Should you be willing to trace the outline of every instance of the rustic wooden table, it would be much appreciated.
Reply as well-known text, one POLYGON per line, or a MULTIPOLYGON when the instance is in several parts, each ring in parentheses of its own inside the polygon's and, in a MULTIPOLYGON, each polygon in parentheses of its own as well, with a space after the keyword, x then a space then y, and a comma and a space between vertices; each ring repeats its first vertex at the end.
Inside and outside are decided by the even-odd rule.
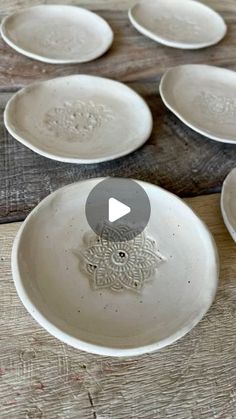
POLYGON ((45 1, 39 0, 1 0, 0 5, 0 16, 4 15, 21 7, 44 3, 66 3, 82 5, 98 11, 111 25, 115 33, 114 46, 105 56, 92 63, 70 66, 55 66, 36 62, 19 55, 0 40, 0 262, 0 418, 100 418, 125 419, 130 418, 227 419, 236 417, 236 270, 235 245, 225 229, 219 210, 219 193, 223 179, 232 167, 236 166, 236 148, 231 145, 224 145, 206 139, 187 128, 165 109, 158 94, 159 79, 167 67, 182 63, 205 63, 219 65, 236 70, 236 0, 210 0, 206 3, 221 12, 230 27, 226 37, 218 46, 198 51, 181 51, 161 46, 142 36, 128 23, 127 8, 134 2, 130 0, 45 1), (84 178, 108 175, 119 175, 146 180, 161 185, 183 197, 207 224, 214 235, 219 249, 221 264, 221 281, 216 300, 208 314, 192 332, 175 344, 156 353, 132 359, 105 358, 87 354, 71 348, 52 337, 36 324, 23 307, 16 294, 11 275, 10 256, 12 243, 21 222, 32 208, 46 195, 60 186, 84 178), (2 113, 7 100, 17 89, 35 80, 73 73, 99 74, 126 82, 145 97, 152 110, 154 119, 154 131, 148 143, 131 155, 113 162, 89 166, 62 164, 40 157, 16 142, 5 130, 2 120, 2 113))

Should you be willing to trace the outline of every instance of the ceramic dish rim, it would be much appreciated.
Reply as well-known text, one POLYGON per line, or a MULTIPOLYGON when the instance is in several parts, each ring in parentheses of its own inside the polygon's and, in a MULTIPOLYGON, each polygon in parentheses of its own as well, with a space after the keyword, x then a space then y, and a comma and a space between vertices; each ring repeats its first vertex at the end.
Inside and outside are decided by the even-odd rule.
POLYGON ((37 323, 49 333, 63 342, 77 349, 98 355, 122 357, 127 356, 136 356, 156 351, 164 347, 173 343, 183 337, 195 327, 206 314, 213 303, 215 298, 219 282, 219 259, 217 247, 214 239, 210 231, 207 226, 197 214, 187 203, 177 196, 170 192, 156 185, 144 181, 134 180, 144 187, 150 185, 163 191, 173 198, 181 202, 183 206, 191 210, 201 225, 204 233, 212 244, 212 254, 215 260, 215 268, 214 289, 210 300, 198 313, 190 323, 166 338, 148 345, 136 346, 129 348, 111 347, 99 344, 92 343, 75 337, 56 326, 44 315, 40 311, 32 301, 28 295, 19 271, 18 260, 18 256, 23 233, 28 223, 35 215, 52 197, 71 186, 87 182, 88 183, 103 181, 105 178, 98 177, 84 180, 70 184, 56 190, 41 201, 30 213, 22 224, 15 238, 12 249, 11 260, 11 264, 13 280, 17 291, 18 296, 26 309, 31 315, 37 323))
POLYGON ((6 16, 2 20, 0 27, 0 33, 4 41, 13 49, 19 53, 27 57, 44 63, 53 64, 76 64, 90 62, 96 60, 107 52, 111 46, 114 40, 114 33, 107 21, 95 12, 89 10, 89 9, 73 5, 57 4, 41 4, 29 7, 25 7, 6 16), (39 54, 28 51, 15 44, 6 34, 6 24, 14 15, 18 15, 23 13, 31 9, 42 8, 45 7, 56 8, 60 7, 69 8, 73 8, 77 10, 82 10, 88 13, 88 14, 95 15, 101 23, 103 23, 106 28, 108 32, 107 42, 105 46, 98 52, 100 53, 95 54, 93 58, 86 59, 82 59, 77 58, 73 59, 65 59, 49 58, 39 54))
POLYGON ((163 37, 155 34, 150 30, 138 23, 133 15, 133 12, 136 6, 137 6, 141 3, 145 4, 145 0, 142 0, 137 2, 129 8, 128 12, 128 16, 133 26, 142 34, 153 40, 163 45, 173 48, 190 50, 201 49, 209 47, 215 45, 221 41, 225 36, 227 32, 227 26, 225 21, 221 15, 216 11, 207 5, 202 3, 197 2, 194 0, 188 0, 188 2, 193 2, 196 7, 201 6, 199 7, 203 9, 207 9, 220 18, 223 24, 224 28, 223 34, 214 41, 205 43, 204 42, 196 44, 197 43, 191 43, 177 42, 173 40, 167 40, 163 37))
POLYGON ((153 129, 153 118, 152 113, 149 106, 143 97, 134 90, 128 86, 124 83, 105 77, 96 76, 88 74, 72 74, 74 75, 63 76, 37 82, 34 82, 24 87, 16 92, 8 101, 5 108, 3 116, 4 124, 11 136, 32 151, 36 153, 49 159, 66 163, 77 164, 92 164, 101 163, 114 160, 128 155, 132 153, 143 146, 151 136, 153 129), (104 157, 90 158, 68 157, 64 157, 55 153, 48 152, 43 150, 39 147, 34 145, 26 139, 24 139, 21 135, 17 134, 10 120, 9 111, 11 105, 14 101, 16 97, 23 95, 23 94, 33 87, 41 86, 40 85, 54 80, 70 78, 82 77, 86 77, 105 80, 113 83, 117 85, 121 85, 131 91, 134 96, 140 101, 144 107, 147 113, 149 128, 147 131, 147 133, 139 143, 134 147, 133 146, 125 149, 122 152, 110 154, 109 156, 104 157))
POLYGON ((236 175, 236 167, 234 167, 228 174, 225 179, 223 183, 222 188, 220 202, 222 216, 226 227, 232 238, 236 243, 236 232, 229 220, 228 215, 226 210, 225 212, 224 200, 226 188, 227 187, 233 173, 234 171, 236 175))
POLYGON ((165 72, 161 78, 160 84, 159 87, 159 92, 162 100, 166 107, 183 123, 194 131, 211 140, 212 140, 223 143, 232 144, 236 144, 236 138, 235 136, 235 140, 229 139, 225 139, 224 137, 220 136, 216 136, 209 133, 207 133, 203 130, 201 128, 197 127, 186 119, 181 113, 175 110, 165 97, 165 95, 163 91, 163 86, 166 81, 166 79, 171 72, 175 69, 180 68, 193 66, 191 67, 208 67, 226 71, 229 71, 230 73, 234 73, 236 78, 236 72, 232 70, 221 67, 213 66, 214 65, 200 64, 183 64, 177 66, 171 67, 165 72))

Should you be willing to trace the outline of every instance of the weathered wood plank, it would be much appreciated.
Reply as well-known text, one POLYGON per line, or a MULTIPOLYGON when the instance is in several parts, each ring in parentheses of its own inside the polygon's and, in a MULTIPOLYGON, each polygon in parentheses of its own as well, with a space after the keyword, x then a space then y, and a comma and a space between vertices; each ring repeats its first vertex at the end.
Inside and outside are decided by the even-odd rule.
POLYGON ((94 418, 117 419, 137 418, 148 419, 158 418, 199 419, 235 419, 236 403, 236 366, 235 359, 236 337, 236 268, 235 245, 224 227, 219 210, 219 196, 212 195, 187 200, 208 225, 215 237, 219 250, 221 262, 221 282, 214 305, 202 322, 189 334, 174 345, 153 354, 134 358, 123 359, 100 357, 84 353, 69 347, 58 341, 37 325, 20 303, 13 285, 10 268, 10 253, 13 240, 20 224, 0 225, 0 395, 0 416, 4 419, 42 418, 53 419, 57 418, 90 419, 94 418))
MULTIPOLYGON (((11 13, 22 8, 27 7, 35 6, 41 4, 64 4, 75 5, 90 8, 96 9, 119 10, 126 10, 138 0, 135 0, 81 0, 3 0, 0 4, 0 13, 4 14, 11 13)), ((213 8, 217 8, 221 6, 221 0, 201 0, 202 3, 207 4, 213 8)), ((227 0, 227 3, 233 7, 235 6, 235 0, 227 0)))
MULTIPOLYGON (((224 2, 209 0, 210 4, 224 15, 229 25, 229 32, 226 38, 216 47, 200 51, 181 51, 161 46, 139 34, 130 24, 127 18, 127 12, 103 11, 102 13, 111 23, 115 32, 115 43, 110 52, 95 62, 79 66, 54 66, 36 62, 26 58, 15 52, 0 39, 0 90, 9 91, 33 81, 61 75, 79 72, 105 75, 123 80, 143 79, 143 81, 129 84, 143 94, 152 110, 155 121, 153 135, 147 144, 141 149, 129 156, 112 162, 93 166, 69 165, 54 162, 38 156, 17 143, 6 132, 3 126, 0 127, 0 222, 22 220, 38 201, 53 190, 67 183, 94 176, 124 176, 137 178, 156 183, 182 196, 190 196, 218 191, 224 178, 230 169, 235 166, 236 148, 231 145, 224 145, 209 141, 187 128, 165 109, 157 93, 160 76, 168 66, 184 62, 207 62, 232 67, 236 66, 233 47, 235 37, 236 1, 228 0, 224 2)), ((9 0, 0 5, 2 12, 8 12, 23 6, 42 3, 42 1, 23 2, 16 0, 9 0)), ((82 2, 75 0, 74 4, 113 9, 117 6, 117 2, 107 0, 82 2)), ((0 100, 2 111, 9 96, 4 94, 0 100)), ((125 0, 120 4, 121 9, 127 8, 133 1, 125 0)))
POLYGON ((136 2, 136 0, 118 0, 120 1, 114 0, 3 0, 0 4, 0 14, 7 14, 21 9, 27 7, 35 6, 41 4, 66 4, 84 7, 89 8, 96 10, 102 9, 117 10, 127 10, 130 6, 136 2))
POLYGON ((25 57, 11 49, 1 38, 0 41, 0 89, 11 87, 13 88, 20 87, 36 80, 44 80, 53 77, 77 73, 83 73, 100 75, 125 81, 131 81, 143 79, 160 77, 167 68, 180 64, 187 63, 203 63, 217 65, 231 68, 236 70, 236 50, 235 46, 236 34, 236 2, 229 0, 222 2, 218 0, 213 3, 214 8, 220 11, 228 23, 229 28, 228 33, 224 40, 217 45, 213 47, 196 51, 190 51, 174 49, 160 45, 138 33, 132 26, 128 20, 127 11, 101 11, 101 15, 109 22, 114 31, 115 36, 112 48, 102 57, 95 61, 90 63, 71 65, 52 65, 38 62, 25 57))
MULTIPOLYGON (((130 85, 143 95, 151 108, 154 119, 154 126, 153 133, 150 139, 142 148, 126 157, 100 164, 86 165, 75 165, 56 162, 40 156, 20 144, 8 134, 3 124, 2 116, 0 116, 0 223, 11 221, 21 221, 40 200, 54 190, 71 182, 92 177, 106 176, 131 177, 157 184, 181 196, 192 196, 219 191, 223 180, 227 174, 236 164, 236 147, 232 145, 226 145, 211 141, 194 132, 183 124, 165 108, 158 94, 158 82, 154 83, 131 83, 130 85)), ((1 93, 0 98, 0 111, 2 115, 6 100, 11 96, 7 93, 1 93)))

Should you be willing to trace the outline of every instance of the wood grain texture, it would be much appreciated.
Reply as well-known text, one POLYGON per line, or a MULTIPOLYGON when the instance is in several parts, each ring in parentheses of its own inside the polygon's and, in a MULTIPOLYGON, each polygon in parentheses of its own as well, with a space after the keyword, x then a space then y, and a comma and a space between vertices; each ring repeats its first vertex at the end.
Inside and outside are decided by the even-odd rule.
POLYGON ((234 419, 236 410, 236 366, 235 359, 236 337, 236 272, 235 245, 224 227, 219 209, 219 194, 186 200, 190 205, 207 223, 215 238, 219 251, 221 263, 221 280, 215 303, 206 316, 193 331, 176 343, 158 352, 139 357, 120 359, 94 356, 71 348, 52 337, 33 320, 23 307, 16 294, 12 280, 10 266, 10 253, 13 240, 20 224, 8 224, 0 226, 0 396, 0 417, 4 419, 28 418, 121 419, 133 418, 151 419, 155 418, 180 419, 234 419))
POLYGON ((8 14, 26 7, 36 6, 42 4, 66 4, 84 7, 89 8, 96 10, 102 9, 117 10, 126 10, 137 1, 135 0, 118 0, 120 1, 114 0, 2 0, 0 3, 0 14, 8 14))
MULTIPOLYGON (((154 128, 150 139, 142 148, 126 157, 100 164, 86 165, 79 165, 59 163, 40 156, 20 144, 8 134, 3 124, 2 116, 0 116, 0 223, 11 221, 21 221, 40 200, 54 190, 71 182, 92 177, 107 176, 131 177, 157 184, 181 196, 192 196, 219 191, 223 180, 231 169, 236 166, 236 147, 232 145, 219 143, 207 139, 188 128, 166 109, 162 102, 158 93, 158 81, 151 83, 129 83, 135 90, 143 95, 152 111, 154 120, 154 128)), ((0 96, 0 112, 2 115, 6 100, 11 96, 3 92, 0 96)))
MULTIPOLYGON (((141 149, 130 155, 112 162, 94 165, 70 165, 55 162, 39 156, 19 144, 7 134, 0 118, 0 223, 23 220, 28 213, 41 199, 60 186, 82 179, 101 176, 123 176, 136 178, 158 184, 181 196, 195 196, 219 191, 223 180, 227 174, 236 164, 236 147, 232 145, 225 145, 208 140, 186 127, 164 107, 158 93, 158 87, 161 75, 170 66, 190 62, 202 62, 236 68, 235 52, 236 26, 236 0, 230 0, 210 0, 206 2, 223 14, 229 26, 228 35, 220 44, 214 47, 197 51, 183 51, 162 46, 138 33, 130 24, 127 15, 127 9, 134 1, 126 0, 119 2, 111 0, 96 0, 84 1, 76 0, 72 3, 103 10, 101 14, 111 23, 115 33, 115 43, 107 54, 94 62, 80 65, 64 66, 50 65, 31 60, 17 53, 0 40, 0 111, 2 115, 10 91, 34 81, 72 73, 88 73, 106 76, 129 82, 128 84, 144 96, 152 110, 154 121, 154 129, 151 138, 141 149), (125 9, 117 12, 116 8, 125 9)), ((45 3, 37 0, 24 1, 8 0, 0 3, 1 12, 6 13, 28 5, 45 3)), ((65 1, 60 3, 71 3, 65 1)))
MULTIPOLYGON (((207 2, 222 14, 228 25, 228 33, 224 40, 214 47, 195 51, 180 50, 163 46, 143 36, 130 24, 127 14, 127 8, 125 11, 109 10, 102 10, 100 14, 109 22, 114 32, 114 43, 111 49, 102 57, 91 63, 70 65, 54 65, 37 62, 30 59, 16 52, 0 38, 0 89, 20 87, 36 80, 38 81, 58 76, 81 73, 100 75, 125 81, 132 81, 150 79, 160 77, 167 68, 180 64, 189 63, 201 63, 217 65, 236 69, 236 2, 231 0, 216 0, 207 2)), ((93 5, 100 4, 101 8, 108 7, 108 0, 98 3, 94 2, 93 5)), ((78 4, 86 4, 86 2, 75 2, 78 4)), ((113 0, 110 7, 114 6, 115 2, 113 0)), ((18 0, 18 4, 25 4, 18 0)), ((87 4, 92 6, 92 1, 87 4)), ((121 4, 122 8, 126 3, 121 4)), ((127 1, 127 5, 131 3, 127 1)))
MULTIPOLYGON (((20 223, 0 225, 0 417, 4 419, 32 418, 63 419, 125 419, 130 418, 157 419, 233 419, 236 415, 236 366, 235 361, 236 337, 236 270, 235 245, 224 227, 219 210, 219 195, 188 199, 190 204, 207 223, 215 237, 219 250, 221 262, 221 282, 215 303, 203 321, 188 335, 175 344, 157 353, 131 359, 103 358, 77 351, 63 344, 49 335, 30 317, 18 299, 12 280, 10 266, 10 254, 13 240, 20 223)), ((94 176, 123 175, 151 181, 183 195, 203 193, 219 190, 223 178, 235 164, 235 153, 233 145, 221 145, 205 139, 186 128, 166 110, 156 94, 161 74, 170 66, 185 63, 208 63, 236 69, 236 0, 208 0, 208 4, 223 14, 229 26, 228 35, 218 46, 195 52, 174 50, 159 45, 139 34, 130 24, 127 18, 127 8, 135 1, 129 0, 58 0, 54 1, 32 0, 0 0, 0 13, 3 15, 26 6, 45 3, 65 3, 82 5, 101 12, 111 25, 115 33, 115 42, 111 50, 103 57, 93 63, 70 66, 54 66, 33 61, 15 52, 0 40, 0 99, 1 115, 10 91, 34 81, 62 75, 78 73, 96 74, 131 82, 143 80, 129 85, 143 94, 151 107, 155 118, 154 133, 150 140, 142 149, 127 157, 114 162, 91 166, 79 166, 60 164, 38 156, 20 145, 7 134, 1 122, 0 131, 0 222, 22 219, 40 199, 58 187, 78 179, 94 176)))
MULTIPOLYGON (((138 1, 136 0, 83 0, 1 0, 0 5, 0 13, 5 14, 11 13, 15 11, 19 10, 25 7, 29 7, 38 5, 43 4, 68 4, 80 6, 89 8, 98 9, 121 10, 126 10, 138 1)), ((212 7, 216 7, 220 5, 220 0, 201 0, 202 3, 207 4, 212 7)), ((235 3, 235 0, 227 0, 228 4, 234 7, 235 3)))

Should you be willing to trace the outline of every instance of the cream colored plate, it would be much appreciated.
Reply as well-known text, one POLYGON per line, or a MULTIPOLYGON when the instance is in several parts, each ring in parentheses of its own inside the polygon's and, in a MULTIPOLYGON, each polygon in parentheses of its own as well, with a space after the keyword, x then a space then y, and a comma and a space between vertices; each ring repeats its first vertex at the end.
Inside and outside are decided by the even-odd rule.
POLYGON ((192 129, 209 138, 218 141, 228 143, 236 143, 236 73, 232 71, 218 67, 203 65, 184 65, 172 68, 166 72, 162 78, 160 85, 160 94, 166 106, 182 121, 192 129))
POLYGON ((30 313, 47 331, 68 344, 80 349, 103 355, 128 356, 141 354, 159 349, 179 339, 194 327, 206 313, 214 298, 218 282, 218 262, 215 244, 207 228, 186 204, 174 195, 156 186, 142 182, 138 182, 145 190, 150 200, 151 208, 151 217, 142 240, 115 244, 96 242, 98 252, 87 252, 86 270, 83 263, 85 251, 95 238, 87 222, 85 214, 85 204, 90 191, 103 179, 92 179, 64 187, 49 196, 39 204, 23 223, 15 240, 12 255, 12 268, 15 285, 22 302, 30 313), (136 281, 143 281, 140 290, 130 288, 130 282, 121 289, 115 291, 112 283, 105 281, 114 277, 122 279, 122 275, 132 277, 134 267, 136 271, 136 281), (126 251, 128 263, 117 270, 117 258, 119 251, 126 251), (99 281, 90 279, 95 273, 93 266, 97 262, 96 253, 100 261, 96 271, 99 281), (162 259, 154 270, 149 269, 155 259, 155 254, 162 259), (136 266, 139 266, 140 276, 137 276, 136 266), (138 261, 133 267, 132 260, 138 261), (111 254, 110 258, 105 258, 106 254, 111 254), (142 264, 138 255, 142 255, 142 264), (104 260, 100 259, 104 253, 104 260))
POLYGON ((74 163, 95 163, 114 159, 129 154, 143 144, 149 138, 152 128, 152 117, 148 106, 138 94, 124 84, 111 80, 94 76, 80 75, 73 75, 30 85, 15 94, 7 104, 4 116, 5 125, 12 136, 31 149, 44 156, 57 160, 74 163))
POLYGON ((236 241, 236 168, 232 170, 224 181, 221 196, 221 209, 224 221, 226 226, 234 241, 236 241))
POLYGON ((3 19, 1 27, 1 33, 4 41, 17 51, 31 58, 50 63, 59 64, 88 62, 95 59, 105 53, 111 45, 113 40, 113 33, 106 21, 96 14, 82 8, 72 6, 54 5, 41 5, 19 11, 3 19))
POLYGON ((186 49, 197 49, 206 47, 217 43, 225 36, 227 29, 225 22, 220 15, 208 7, 197 1, 187 0, 145 0, 133 6, 129 11, 129 17, 131 22, 138 31, 150 38, 162 44, 172 47, 186 49))

